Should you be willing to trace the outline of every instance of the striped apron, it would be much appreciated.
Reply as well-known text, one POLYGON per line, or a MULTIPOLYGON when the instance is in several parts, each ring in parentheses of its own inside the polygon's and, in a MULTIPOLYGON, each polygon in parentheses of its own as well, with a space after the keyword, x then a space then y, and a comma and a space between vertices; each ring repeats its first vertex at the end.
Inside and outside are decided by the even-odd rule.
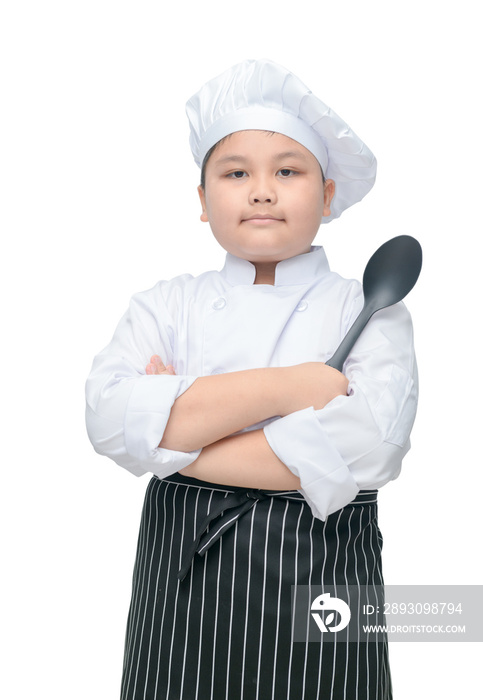
POLYGON ((352 503, 322 521, 314 518, 302 495, 296 491, 263 491, 218 485, 175 474, 164 480, 153 477, 148 486, 141 521, 126 635, 121 700, 392 700, 386 637, 375 643, 296 642, 292 640, 291 597, 293 585, 383 585, 381 566, 382 538, 377 525, 377 491, 361 491, 352 503))

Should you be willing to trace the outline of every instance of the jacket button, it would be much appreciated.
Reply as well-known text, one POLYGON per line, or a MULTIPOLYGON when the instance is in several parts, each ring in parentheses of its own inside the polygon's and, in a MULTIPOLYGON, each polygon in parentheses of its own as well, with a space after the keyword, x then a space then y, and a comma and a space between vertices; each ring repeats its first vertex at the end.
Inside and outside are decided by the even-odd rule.
POLYGON ((226 299, 222 297, 219 297, 213 301, 212 304, 212 308, 216 310, 220 310, 224 308, 226 305, 226 299))
POLYGON ((299 312, 301 312, 305 311, 308 307, 308 302, 305 300, 301 300, 298 304, 295 310, 299 312))

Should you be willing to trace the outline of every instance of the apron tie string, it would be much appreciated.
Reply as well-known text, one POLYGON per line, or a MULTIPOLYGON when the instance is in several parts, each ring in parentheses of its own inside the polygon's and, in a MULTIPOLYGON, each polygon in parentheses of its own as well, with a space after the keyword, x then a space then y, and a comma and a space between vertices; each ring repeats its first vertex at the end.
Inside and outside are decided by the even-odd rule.
POLYGON ((180 569, 177 576, 180 581, 184 580, 191 566, 193 558, 197 553, 201 556, 245 513, 253 507, 257 501, 268 498, 262 491, 254 489, 241 489, 229 494, 214 510, 209 512, 197 531, 195 539, 187 552, 183 557, 180 569), (208 528, 217 517, 219 519, 207 533, 208 528))

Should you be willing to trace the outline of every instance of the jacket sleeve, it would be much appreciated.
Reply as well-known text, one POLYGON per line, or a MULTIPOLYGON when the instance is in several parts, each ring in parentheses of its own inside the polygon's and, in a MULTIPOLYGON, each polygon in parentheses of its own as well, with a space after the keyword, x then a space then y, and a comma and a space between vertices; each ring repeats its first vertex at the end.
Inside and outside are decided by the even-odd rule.
POLYGON ((414 352, 411 318, 404 304, 400 303, 374 314, 354 347, 343 370, 349 381, 348 396, 338 396, 320 411, 309 408, 276 420, 264 428, 266 437, 273 451, 301 481, 301 492, 309 503, 315 517, 325 520, 327 516, 343 507, 353 499, 359 490, 377 489, 398 476, 403 458, 410 446, 409 438, 416 412, 418 389, 417 369, 414 352))
POLYGON ((174 401, 197 379, 191 376, 145 375, 145 368, 153 354, 158 354, 166 364, 176 365, 174 354, 176 329, 163 298, 160 284, 152 290, 134 296, 126 313, 121 320, 109 345, 95 357, 86 385, 86 420, 87 432, 95 450, 138 476, 150 472, 162 478, 179 470, 191 463, 198 457, 200 451, 185 453, 158 448, 163 435, 174 401))

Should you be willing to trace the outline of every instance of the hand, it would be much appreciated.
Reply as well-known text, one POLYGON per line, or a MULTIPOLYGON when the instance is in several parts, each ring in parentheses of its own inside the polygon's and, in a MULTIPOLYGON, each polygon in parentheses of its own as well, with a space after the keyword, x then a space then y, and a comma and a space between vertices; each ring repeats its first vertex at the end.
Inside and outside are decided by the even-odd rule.
POLYGON ((338 396, 347 396, 348 380, 341 372, 321 362, 309 362, 282 369, 287 376, 283 388, 283 404, 280 416, 312 406, 316 409, 321 409, 332 400, 338 396))
POLYGON ((175 375, 175 371, 173 366, 169 365, 165 366, 163 362, 159 356, 153 355, 150 359, 150 363, 146 367, 146 375, 175 375))

